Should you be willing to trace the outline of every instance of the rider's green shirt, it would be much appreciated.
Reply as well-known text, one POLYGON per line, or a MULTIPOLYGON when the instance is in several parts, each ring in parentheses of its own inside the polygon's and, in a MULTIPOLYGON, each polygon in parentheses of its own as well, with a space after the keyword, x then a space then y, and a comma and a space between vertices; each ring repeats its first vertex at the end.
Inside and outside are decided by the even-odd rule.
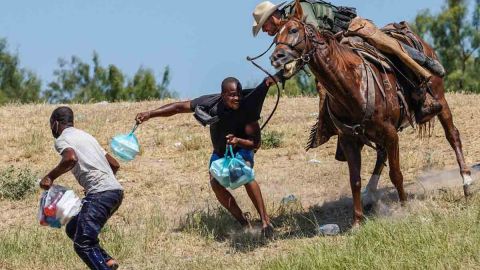
MULTIPOLYGON (((301 0, 300 3, 302 7, 304 15, 306 18, 306 22, 317 27, 322 30, 328 30, 336 33, 343 30, 347 30, 350 21, 356 16, 356 12, 355 8, 338 6, 338 7, 322 0, 301 0)), ((284 19, 294 12, 295 1, 292 1, 282 8, 284 19)))
MULTIPOLYGON (((305 0, 300 2, 304 15, 306 18, 306 22, 317 27, 321 29, 331 30, 333 26, 334 16, 334 6, 326 2, 320 1, 307 1, 305 0)), ((282 8, 284 17, 287 17, 295 11, 294 7, 295 1, 292 1, 286 5, 282 8)))

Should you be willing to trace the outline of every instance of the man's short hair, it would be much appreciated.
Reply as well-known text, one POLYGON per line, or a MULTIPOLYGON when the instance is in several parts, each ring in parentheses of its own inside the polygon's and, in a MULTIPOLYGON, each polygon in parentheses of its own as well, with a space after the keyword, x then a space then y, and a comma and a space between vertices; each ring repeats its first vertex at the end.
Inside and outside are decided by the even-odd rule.
POLYGON ((69 126, 73 126, 74 122, 74 115, 73 111, 70 107, 64 106, 63 106, 56 108, 52 113, 51 118, 50 116, 50 121, 57 121, 61 124, 63 124, 69 126))
POLYGON ((223 94, 225 90, 227 85, 231 83, 233 83, 235 84, 237 89, 239 92, 242 91, 242 86, 240 82, 237 78, 233 77, 227 77, 222 81, 221 88, 221 93, 223 94))

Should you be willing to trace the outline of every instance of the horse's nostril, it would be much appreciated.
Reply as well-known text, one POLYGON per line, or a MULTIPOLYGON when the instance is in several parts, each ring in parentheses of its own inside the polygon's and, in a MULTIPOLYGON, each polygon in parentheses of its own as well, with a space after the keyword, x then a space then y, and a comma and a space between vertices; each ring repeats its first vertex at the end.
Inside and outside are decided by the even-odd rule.
POLYGON ((283 53, 276 53, 274 54, 270 57, 271 62, 272 61, 276 61, 281 59, 287 56, 283 53))

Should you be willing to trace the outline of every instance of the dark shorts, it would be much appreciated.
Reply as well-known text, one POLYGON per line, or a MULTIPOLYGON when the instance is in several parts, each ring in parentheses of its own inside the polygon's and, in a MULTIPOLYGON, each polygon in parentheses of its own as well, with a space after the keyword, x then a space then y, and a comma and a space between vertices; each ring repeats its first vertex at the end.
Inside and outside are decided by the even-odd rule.
MULTIPOLYGON (((239 153, 242 157, 244 160, 249 162, 252 168, 253 168, 254 164, 254 154, 253 150, 250 150, 241 148, 237 148, 237 150, 234 150, 234 154, 239 153)), ((210 167, 212 163, 213 162, 219 159, 224 157, 224 155, 218 155, 217 153, 213 152, 210 159, 209 166, 210 167)))

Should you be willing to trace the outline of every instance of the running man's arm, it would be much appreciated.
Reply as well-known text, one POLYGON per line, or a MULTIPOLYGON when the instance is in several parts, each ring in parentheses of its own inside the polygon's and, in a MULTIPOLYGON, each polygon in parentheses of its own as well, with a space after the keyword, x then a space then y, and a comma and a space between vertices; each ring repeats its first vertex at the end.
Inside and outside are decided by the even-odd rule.
POLYGON ((109 154, 107 153, 106 152, 105 156, 115 176, 120 167, 120 165, 116 159, 109 154))
POLYGON ((43 178, 42 179, 40 183, 41 188, 48 190, 51 186, 52 185, 54 180, 63 174, 71 170, 76 164, 78 160, 78 159, 75 152, 72 148, 66 148, 61 154, 62 158, 59 164, 52 170, 43 178))
POLYGON ((155 110, 148 111, 139 113, 137 114, 135 119, 138 124, 140 124, 150 119, 150 118, 161 117, 167 117, 172 116, 176 114, 183 113, 190 113, 192 112, 191 107, 191 103, 189 99, 188 101, 176 102, 168 104, 165 105, 155 110))

